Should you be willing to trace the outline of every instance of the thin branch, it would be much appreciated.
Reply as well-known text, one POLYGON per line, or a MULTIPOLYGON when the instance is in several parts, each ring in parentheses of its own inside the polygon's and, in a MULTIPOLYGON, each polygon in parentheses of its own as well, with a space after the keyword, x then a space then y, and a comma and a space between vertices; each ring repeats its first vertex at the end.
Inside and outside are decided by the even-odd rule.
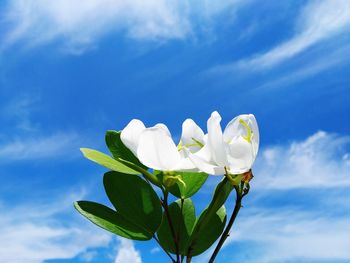
POLYGON ((168 193, 167 191, 163 191, 164 197, 163 203, 162 203, 165 213, 165 214, 167 217, 169 225, 174 241, 176 253, 176 263, 179 263, 180 261, 179 252, 179 248, 178 241, 174 228, 171 217, 170 216, 168 206, 168 193))
MULTIPOLYGON (((177 233, 177 236, 178 240, 177 238, 179 249, 179 255, 180 253, 180 249, 181 245, 180 240, 181 242, 180 237, 182 229, 182 225, 180 222, 177 233)), ((184 200, 185 199, 181 198, 180 203, 180 211, 182 217, 183 214, 183 208, 184 200)), ((185 222, 182 223, 185 224, 185 222)))
POLYGON ((225 229, 209 261, 207 262, 209 263, 213 263, 222 246, 226 240, 229 235, 229 232, 232 226, 241 207, 241 202, 243 197, 240 190, 238 186, 235 187, 236 193, 236 203, 233 211, 228 224, 225 229))
POLYGON ((153 237, 159 245, 169 257, 172 261, 173 263, 177 263, 176 262, 175 260, 169 252, 167 252, 161 244, 157 237, 154 235, 153 236, 153 237))

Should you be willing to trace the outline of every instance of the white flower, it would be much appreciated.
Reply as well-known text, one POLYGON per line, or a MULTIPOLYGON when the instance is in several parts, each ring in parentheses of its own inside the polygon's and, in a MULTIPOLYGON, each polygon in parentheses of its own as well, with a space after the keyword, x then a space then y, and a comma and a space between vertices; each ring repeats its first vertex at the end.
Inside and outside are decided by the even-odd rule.
POLYGON ((229 122, 223 133, 220 125, 221 117, 218 112, 214 111, 211 115, 207 123, 208 133, 208 137, 206 143, 202 149, 195 153, 189 153, 189 157, 200 170, 213 175, 221 175, 225 173, 225 169, 232 174, 240 174, 250 170, 257 154, 259 145, 259 133, 257 123, 255 117, 251 114, 238 116, 229 122))
POLYGON ((137 119, 132 119, 128 124, 122 131, 120 137, 125 146, 131 150, 136 157, 137 155, 137 149, 140 136, 140 135, 146 128, 143 122, 137 119))
MULTIPOLYGON (((174 142, 168 129, 165 124, 158 124, 150 128, 146 128, 144 124, 139 120, 134 119, 125 127, 121 133, 121 139, 126 146, 132 151, 143 164, 150 168, 163 171, 184 171, 182 170, 190 171, 197 170, 192 161, 188 157, 181 147, 178 148, 174 142)), ((190 137, 195 137, 202 141, 202 139, 198 137, 198 129, 191 130, 195 125, 188 120, 185 120, 183 127, 183 134, 182 139, 187 143, 190 137)))
POLYGON ((198 152, 205 144, 206 140, 206 136, 201 128, 191 119, 187 119, 183 122, 182 127, 182 133, 180 142, 178 146, 178 150, 184 155, 186 156, 186 152, 188 151, 192 153, 198 152))

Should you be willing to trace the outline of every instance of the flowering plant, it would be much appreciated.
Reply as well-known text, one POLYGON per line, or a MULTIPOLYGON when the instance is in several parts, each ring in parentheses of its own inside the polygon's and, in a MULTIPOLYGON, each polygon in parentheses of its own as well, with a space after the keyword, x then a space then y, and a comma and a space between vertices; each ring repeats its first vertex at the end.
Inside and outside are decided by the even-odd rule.
POLYGON ((240 209, 243 197, 248 194, 250 187, 249 183, 252 178, 251 168, 258 152, 259 142, 259 133, 257 123, 253 115, 240 115, 229 122, 223 132, 220 125, 221 118, 218 112, 213 112, 207 122, 207 134, 191 119, 185 120, 182 126, 182 133, 180 142, 176 145, 172 138, 169 130, 163 123, 148 128, 139 120, 133 119, 121 132, 113 131, 107 131, 105 139, 112 156, 91 149, 83 148, 81 150, 85 157, 109 169, 104 175, 103 182, 106 193, 114 208, 112 209, 96 202, 82 201, 75 202, 74 206, 80 213, 92 222, 110 232, 129 239, 144 241, 154 239, 174 263, 191 262, 192 257, 199 255, 211 247, 215 241, 219 240, 209 262, 213 262, 229 234, 232 225, 240 209), (215 188, 212 199, 206 208, 196 217, 194 204, 190 197, 198 192, 207 179, 209 174, 224 177, 215 188), (236 202, 228 223, 224 203, 234 188, 236 193, 236 202), (170 194, 179 199, 169 205, 170 194))

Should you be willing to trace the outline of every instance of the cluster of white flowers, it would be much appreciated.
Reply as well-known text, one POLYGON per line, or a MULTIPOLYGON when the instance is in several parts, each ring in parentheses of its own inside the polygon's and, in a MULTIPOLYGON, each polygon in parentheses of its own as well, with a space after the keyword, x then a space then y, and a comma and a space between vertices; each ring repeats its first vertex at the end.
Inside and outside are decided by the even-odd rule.
POLYGON ((199 171, 214 175, 222 175, 228 172, 231 174, 241 174, 250 170, 257 154, 259 145, 259 132, 256 120, 253 114, 249 114, 239 115, 230 121, 223 132, 220 123, 222 118, 216 110, 211 115, 207 122, 207 134, 191 119, 185 120, 182 126, 182 134, 180 142, 176 145, 167 126, 163 124, 158 124, 147 129, 141 120, 134 119, 124 128, 121 134, 121 138, 123 142, 138 158, 143 164, 152 169, 163 171, 199 171))

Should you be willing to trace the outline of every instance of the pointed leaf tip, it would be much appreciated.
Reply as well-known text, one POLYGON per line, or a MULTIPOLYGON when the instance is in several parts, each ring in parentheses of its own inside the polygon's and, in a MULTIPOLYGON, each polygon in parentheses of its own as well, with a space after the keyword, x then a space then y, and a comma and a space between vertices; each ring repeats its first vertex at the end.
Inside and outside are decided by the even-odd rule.
POLYGON ((81 152, 83 153, 84 157, 111 170, 128 174, 140 174, 140 173, 130 168, 118 161, 114 159, 110 156, 96 150, 87 148, 80 148, 81 152))

